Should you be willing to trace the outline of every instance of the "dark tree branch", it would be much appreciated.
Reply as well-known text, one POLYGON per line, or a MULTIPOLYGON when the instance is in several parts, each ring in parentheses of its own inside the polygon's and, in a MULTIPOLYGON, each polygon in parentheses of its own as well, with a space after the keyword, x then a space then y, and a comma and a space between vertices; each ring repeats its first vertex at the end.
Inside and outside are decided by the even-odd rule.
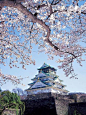
MULTIPOLYGON (((42 27, 46 29, 47 33, 46 40, 45 41, 49 43, 49 45, 55 49, 56 50, 60 52, 67 53, 71 55, 75 58, 78 57, 73 54, 69 52, 65 51, 65 52, 59 49, 60 48, 56 46, 52 43, 53 42, 49 40, 51 30, 50 30, 49 26, 45 24, 42 20, 39 19, 35 16, 29 11, 28 11, 26 7, 25 7, 20 3, 16 3, 16 4, 12 1, 7 0, 5 1, 4 2, 4 6, 7 6, 16 8, 24 14, 28 16, 28 18, 30 18, 33 22, 34 23, 39 23, 42 27)), ((52 15, 52 7, 50 7, 51 13, 52 15)), ((0 5, 1 7, 1 2, 0 5)), ((60 1, 59 0, 59 2, 60 2, 60 1)), ((57 1, 57 3, 58 3, 58 2, 57 1)))

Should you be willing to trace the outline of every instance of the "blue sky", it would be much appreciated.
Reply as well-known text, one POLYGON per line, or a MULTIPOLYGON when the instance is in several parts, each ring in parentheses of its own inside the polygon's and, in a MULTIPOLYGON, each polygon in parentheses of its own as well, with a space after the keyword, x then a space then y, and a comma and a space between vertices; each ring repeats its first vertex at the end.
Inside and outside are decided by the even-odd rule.
POLYGON ((26 70, 22 69, 22 67, 18 68, 20 69, 13 67, 15 68, 11 68, 7 65, 8 66, 4 66, 0 65, 0 69, 1 68, 3 73, 5 74, 9 74, 18 76, 22 76, 24 78, 28 76, 30 77, 23 80, 22 81, 23 84, 25 84, 25 86, 20 85, 22 84, 18 85, 14 85, 10 82, 8 82, 2 86, 1 87, 2 90, 10 90, 10 91, 14 88, 18 87, 23 89, 24 90, 28 88, 28 84, 33 81, 30 80, 34 77, 35 77, 36 74, 38 74, 37 68, 38 68, 43 65, 44 62, 48 64, 49 64, 57 69, 57 74, 61 80, 63 80, 62 84, 63 83, 65 86, 66 84, 66 89, 71 92, 82 92, 86 93, 86 68, 85 70, 86 61, 82 63, 83 65, 83 67, 80 67, 75 61, 74 66, 74 68, 77 75, 78 79, 72 79, 74 78, 70 79, 70 78, 65 76, 63 71, 57 68, 59 67, 57 67, 58 65, 55 61, 56 57, 57 58, 56 56, 54 60, 48 60, 48 58, 46 54, 44 53, 37 54, 39 53, 36 51, 34 53, 33 51, 33 56, 36 61, 36 65, 31 65, 33 64, 26 66, 26 70))
POLYGON ((42 53, 38 54, 37 49, 36 45, 35 47, 34 45, 34 50, 33 48, 34 51, 32 55, 34 60, 35 58, 36 62, 36 65, 31 65, 33 64, 26 66, 26 70, 22 69, 21 65, 19 69, 14 67, 15 68, 11 68, 7 65, 9 65, 8 61, 9 62, 7 59, 6 62, 7 66, 0 65, 0 69, 2 69, 2 72, 5 74, 9 74, 18 76, 22 76, 24 78, 28 76, 30 77, 28 78, 23 80, 22 83, 26 85, 24 86, 20 85, 22 84, 18 85, 14 85, 10 82, 8 82, 2 86, 1 87, 2 90, 10 90, 10 91, 14 88, 18 87, 23 89, 24 90, 28 88, 28 84, 30 83, 32 78, 35 77, 36 74, 38 73, 37 68, 38 68, 43 65, 44 61, 47 64, 49 64, 57 69, 57 74, 62 81, 63 79, 63 84, 66 85, 66 89, 71 92, 85 92, 86 94, 86 61, 85 61, 82 63, 83 67, 80 67, 79 64, 78 65, 75 61, 73 65, 75 70, 75 73, 78 74, 78 76, 77 74, 78 79, 72 79, 74 78, 70 79, 70 78, 65 76, 63 71, 59 69, 58 70, 58 65, 60 65, 56 63, 56 60, 58 60, 58 56, 57 58, 56 56, 54 60, 48 60, 48 58, 46 54, 44 53, 42 53))

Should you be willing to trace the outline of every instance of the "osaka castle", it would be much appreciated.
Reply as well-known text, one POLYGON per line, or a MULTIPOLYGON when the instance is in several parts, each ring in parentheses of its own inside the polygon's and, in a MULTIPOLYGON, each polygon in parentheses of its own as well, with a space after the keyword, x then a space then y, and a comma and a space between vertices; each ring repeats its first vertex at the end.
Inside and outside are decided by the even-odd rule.
POLYGON ((46 64, 45 62, 39 69, 38 67, 38 74, 36 75, 35 76, 33 79, 31 79, 33 82, 27 85, 31 86, 26 90, 28 95, 36 94, 43 93, 50 93, 48 92, 55 93, 65 95, 67 95, 68 91, 66 90, 65 89, 65 85, 62 84, 62 80, 60 80, 58 75, 56 75, 56 71, 57 71, 54 67, 50 67, 52 66, 46 64))

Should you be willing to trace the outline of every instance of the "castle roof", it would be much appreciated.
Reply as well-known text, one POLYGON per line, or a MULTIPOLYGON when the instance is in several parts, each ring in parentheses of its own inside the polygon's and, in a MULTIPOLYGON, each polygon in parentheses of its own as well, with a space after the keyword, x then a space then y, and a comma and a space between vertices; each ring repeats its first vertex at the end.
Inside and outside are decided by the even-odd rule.
POLYGON ((36 78, 43 77, 45 77, 47 75, 43 72, 39 73, 37 76, 36 74, 36 78))
POLYGON ((45 62, 38 70, 39 70, 37 75, 34 75, 36 76, 32 79, 30 80, 33 80, 33 83, 27 84, 30 85, 30 88, 29 87, 28 91, 32 89, 32 91, 35 89, 37 89, 37 92, 42 92, 41 89, 42 88, 43 88, 43 92, 47 92, 51 91, 49 88, 53 89, 54 87, 54 90, 58 92, 59 91, 61 92, 61 90, 65 92, 65 91, 64 87, 66 86, 61 83, 63 81, 58 78, 60 77, 56 75, 56 69, 55 68, 50 66, 51 65, 47 65, 45 62), (58 91, 57 90, 58 88, 58 91))
POLYGON ((43 81, 37 80, 31 88, 38 88, 48 86, 42 82, 43 81))
POLYGON ((56 68, 49 66, 51 65, 47 65, 45 62, 40 68, 37 69, 40 70, 47 68, 50 68, 55 70, 56 71, 58 69, 54 69, 56 68))

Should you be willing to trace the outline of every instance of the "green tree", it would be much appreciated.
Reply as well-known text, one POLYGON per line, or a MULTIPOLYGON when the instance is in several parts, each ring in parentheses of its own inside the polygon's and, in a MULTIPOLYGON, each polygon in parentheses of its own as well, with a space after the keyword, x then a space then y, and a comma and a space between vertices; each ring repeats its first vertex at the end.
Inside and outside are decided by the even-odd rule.
POLYGON ((25 106, 23 102, 21 101, 19 96, 15 93, 11 93, 10 91, 3 91, 0 96, 0 109, 4 110, 5 108, 9 108, 20 109, 21 111, 21 115, 23 114, 25 106))

